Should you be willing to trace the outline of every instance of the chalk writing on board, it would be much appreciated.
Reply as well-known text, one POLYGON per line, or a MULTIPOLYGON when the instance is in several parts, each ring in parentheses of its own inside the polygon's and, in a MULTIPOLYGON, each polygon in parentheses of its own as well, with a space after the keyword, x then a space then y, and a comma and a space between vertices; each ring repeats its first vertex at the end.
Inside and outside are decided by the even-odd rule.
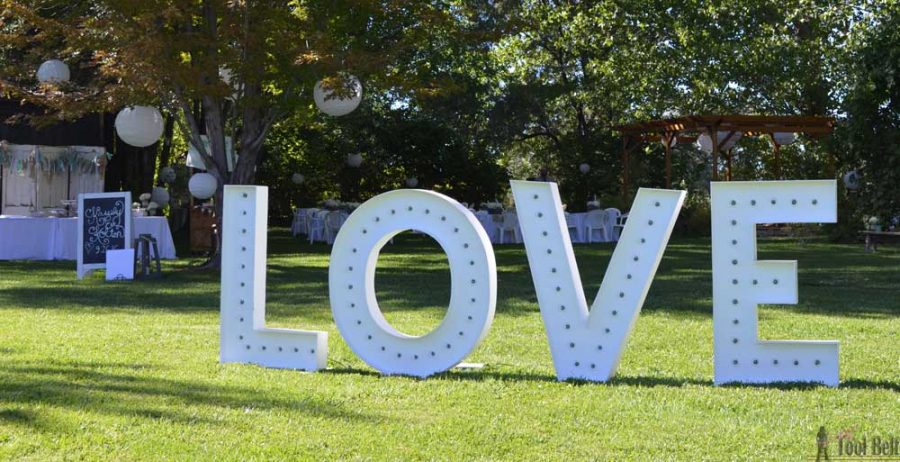
POLYGON ((96 205, 90 205, 83 211, 86 224, 86 234, 84 240, 84 249, 86 254, 104 255, 106 250, 124 248, 125 238, 125 201, 121 199, 116 199, 113 206, 109 208, 96 205))

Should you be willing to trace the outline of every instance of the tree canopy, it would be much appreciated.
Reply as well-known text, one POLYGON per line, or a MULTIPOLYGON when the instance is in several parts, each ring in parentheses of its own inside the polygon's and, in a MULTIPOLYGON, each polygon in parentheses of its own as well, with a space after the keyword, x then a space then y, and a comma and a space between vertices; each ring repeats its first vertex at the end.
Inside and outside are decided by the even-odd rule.
MULTIPOLYGON (((207 157, 220 184, 263 182, 284 192, 277 207, 286 215, 290 207, 333 197, 359 201, 417 177, 421 186, 440 190, 472 203, 504 196, 506 178, 528 178, 544 168, 559 181, 564 200, 577 209, 594 194, 613 204, 620 185, 621 142, 613 127, 624 122, 697 113, 837 116, 840 126, 831 139, 804 138, 783 150, 785 174, 792 178, 821 178, 859 169, 865 185, 847 200, 864 213, 887 218, 898 214, 897 95, 897 3, 890 0, 795 0, 783 1, 621 0, 596 2, 541 0, 368 1, 138 0, 70 1, 20 0, 4 2, 0 40, 0 92, 51 108, 53 117, 68 117, 140 103, 158 104, 176 117, 185 138, 197 144, 201 132, 212 139, 207 157), (342 75, 356 74, 364 83, 365 99, 358 111, 340 118, 324 117, 312 105, 311 88, 318 79, 341 92, 342 75), (72 83, 60 87, 35 85, 34 68, 48 57, 62 58, 74 68, 72 83), (233 173, 225 171, 224 136, 235 137, 241 159, 233 173), (343 159, 360 152, 365 160, 361 169, 347 168, 343 159), (289 181, 295 171, 309 179, 299 187, 289 181), (584 162, 591 167, 587 174, 578 171, 584 162)), ((771 179, 772 159, 767 143, 744 138, 735 150, 736 178, 771 179)), ((701 192, 709 178, 708 164, 696 147, 676 147, 675 183, 701 192)), ((662 148, 650 143, 630 167, 639 185, 661 186, 662 148)))

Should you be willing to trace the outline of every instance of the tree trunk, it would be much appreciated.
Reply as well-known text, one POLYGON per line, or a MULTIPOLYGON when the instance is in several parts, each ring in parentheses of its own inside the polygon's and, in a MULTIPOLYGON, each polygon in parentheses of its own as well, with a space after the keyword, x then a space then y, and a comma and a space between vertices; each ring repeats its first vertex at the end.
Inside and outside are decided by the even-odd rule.
POLYGON ((164 167, 169 166, 171 155, 174 131, 175 117, 172 112, 168 113, 165 121, 165 125, 163 143, 159 156, 159 166, 164 167))

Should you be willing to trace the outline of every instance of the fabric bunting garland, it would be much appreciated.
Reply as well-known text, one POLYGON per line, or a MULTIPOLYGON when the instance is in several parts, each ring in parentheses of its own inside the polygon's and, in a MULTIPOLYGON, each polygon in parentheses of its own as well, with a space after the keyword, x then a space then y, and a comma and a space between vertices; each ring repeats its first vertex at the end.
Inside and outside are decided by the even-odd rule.
POLYGON ((112 158, 112 153, 89 149, 80 149, 72 147, 65 148, 54 154, 47 153, 39 146, 35 146, 28 152, 23 154, 20 150, 17 156, 6 142, 1 142, 0 147, 0 166, 10 169, 18 176, 34 176, 37 171, 45 172, 51 175, 77 171, 84 173, 103 173, 108 162, 112 158))

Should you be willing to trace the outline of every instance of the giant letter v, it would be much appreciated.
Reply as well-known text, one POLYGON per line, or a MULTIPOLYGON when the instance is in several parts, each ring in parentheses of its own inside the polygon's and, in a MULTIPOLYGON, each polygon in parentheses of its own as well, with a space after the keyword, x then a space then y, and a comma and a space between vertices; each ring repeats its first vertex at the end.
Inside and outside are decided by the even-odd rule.
MULTIPOLYGON (((592 307, 589 312, 569 235, 569 227, 561 206, 557 185, 553 183, 512 181, 511 184, 541 313, 543 318, 557 375, 560 380, 578 378, 596 381, 606 381, 614 375, 628 336, 638 316, 686 195, 685 191, 639 189, 592 307)), ((616 223, 598 218, 594 227, 601 226, 606 232, 578 228, 574 231, 614 236, 616 223)), ((589 212, 586 222, 594 222, 595 216, 606 212, 589 212)))

